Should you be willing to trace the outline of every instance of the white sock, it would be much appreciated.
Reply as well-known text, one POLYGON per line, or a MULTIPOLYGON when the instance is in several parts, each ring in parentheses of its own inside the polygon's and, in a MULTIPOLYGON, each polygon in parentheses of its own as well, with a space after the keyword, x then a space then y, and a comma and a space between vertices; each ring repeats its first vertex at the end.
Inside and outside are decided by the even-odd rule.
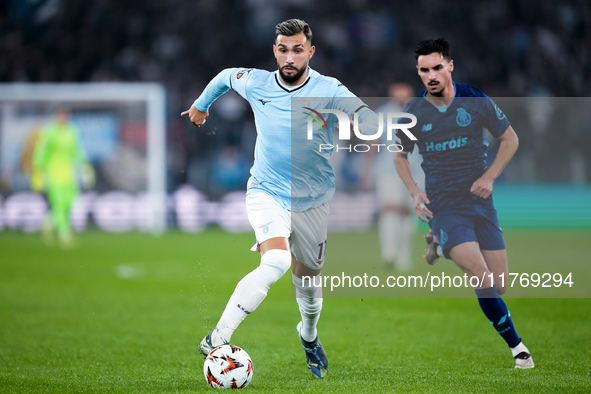
POLYGON ((311 284, 308 280, 304 281, 296 276, 292 272, 292 281, 296 288, 296 298, 302 319, 302 325, 300 333, 302 337, 305 341, 311 342, 315 340, 317 336, 317 331, 316 327, 321 313, 323 300, 322 297, 322 288, 319 286, 314 286, 314 284, 321 285, 321 275, 318 275, 312 279, 311 284))
POLYGON ((398 240, 397 245, 398 250, 397 266, 400 270, 405 271, 410 269, 412 264, 412 248, 413 244, 412 241, 416 224, 415 219, 409 215, 398 215, 400 227, 398 227, 395 236, 398 240))
POLYGON ((224 343, 229 343, 232 335, 235 330, 248 314, 254 311, 265 298, 269 289, 291 266, 291 252, 277 249, 273 249, 268 251, 262 256, 260 265, 254 270, 245 276, 237 285, 224 311, 211 336, 212 345, 218 346, 224 343))
POLYGON ((392 262, 396 259, 397 247, 396 231, 398 227, 398 216, 395 212, 381 212, 378 223, 378 229, 382 258, 388 262, 392 262))
POLYGON ((529 351, 525 345, 521 342, 518 345, 512 348, 511 349, 513 357, 516 357, 519 353, 524 352, 530 353, 529 352, 529 351))

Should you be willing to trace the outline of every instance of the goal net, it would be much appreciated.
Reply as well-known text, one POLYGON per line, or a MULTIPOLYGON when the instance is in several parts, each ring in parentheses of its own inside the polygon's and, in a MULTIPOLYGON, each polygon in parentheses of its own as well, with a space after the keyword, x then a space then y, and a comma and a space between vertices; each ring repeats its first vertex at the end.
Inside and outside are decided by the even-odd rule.
POLYGON ((38 84, 17 83, 13 84, 0 84, 0 229, 35 231, 39 228, 48 208, 46 198, 31 191, 30 182, 33 149, 40 130, 54 118, 56 107, 67 107, 71 113, 71 120, 79 131, 82 145, 90 162, 97 174, 96 186, 90 190, 82 190, 72 210, 70 217, 74 229, 79 231, 91 224, 110 231, 127 231, 136 229, 158 233, 164 230, 166 225, 165 144, 165 91, 160 84, 134 83, 106 83, 38 84))

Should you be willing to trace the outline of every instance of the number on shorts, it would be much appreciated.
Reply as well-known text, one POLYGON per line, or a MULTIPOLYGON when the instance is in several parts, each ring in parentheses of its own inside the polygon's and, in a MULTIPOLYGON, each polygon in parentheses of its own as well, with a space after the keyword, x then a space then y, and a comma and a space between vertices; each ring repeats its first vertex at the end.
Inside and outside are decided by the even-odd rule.
POLYGON ((323 242, 318 244, 319 248, 319 252, 318 259, 319 261, 323 261, 324 257, 325 257, 326 251, 327 240, 326 240, 323 242))

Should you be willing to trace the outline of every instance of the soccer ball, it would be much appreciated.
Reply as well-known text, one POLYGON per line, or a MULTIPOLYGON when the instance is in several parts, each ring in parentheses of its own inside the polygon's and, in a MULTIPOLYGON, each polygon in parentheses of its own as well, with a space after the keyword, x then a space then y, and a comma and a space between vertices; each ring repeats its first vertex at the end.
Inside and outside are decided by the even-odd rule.
POLYGON ((253 364, 251 359, 247 353, 241 348, 233 345, 225 344, 213 349, 205 359, 204 368, 204 373, 206 381, 212 388, 243 388, 247 386, 252 379, 253 371, 253 364))

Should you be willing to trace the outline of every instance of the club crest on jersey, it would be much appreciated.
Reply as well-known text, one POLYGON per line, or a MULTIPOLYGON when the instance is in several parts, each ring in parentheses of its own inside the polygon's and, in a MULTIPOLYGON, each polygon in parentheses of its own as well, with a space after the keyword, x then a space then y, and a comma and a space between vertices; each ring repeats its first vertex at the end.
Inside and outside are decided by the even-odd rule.
POLYGON ((505 116, 505 115, 499 107, 495 104, 495 109, 497 118, 500 120, 506 117, 505 116))
POLYGON ((239 79, 246 73, 252 71, 249 69, 247 70, 242 70, 237 73, 235 77, 235 79, 239 79))
POLYGON ((464 109, 462 108, 458 108, 457 111, 458 113, 456 117, 456 121, 459 126, 464 127, 470 125, 471 121, 471 117, 469 113, 464 109))

